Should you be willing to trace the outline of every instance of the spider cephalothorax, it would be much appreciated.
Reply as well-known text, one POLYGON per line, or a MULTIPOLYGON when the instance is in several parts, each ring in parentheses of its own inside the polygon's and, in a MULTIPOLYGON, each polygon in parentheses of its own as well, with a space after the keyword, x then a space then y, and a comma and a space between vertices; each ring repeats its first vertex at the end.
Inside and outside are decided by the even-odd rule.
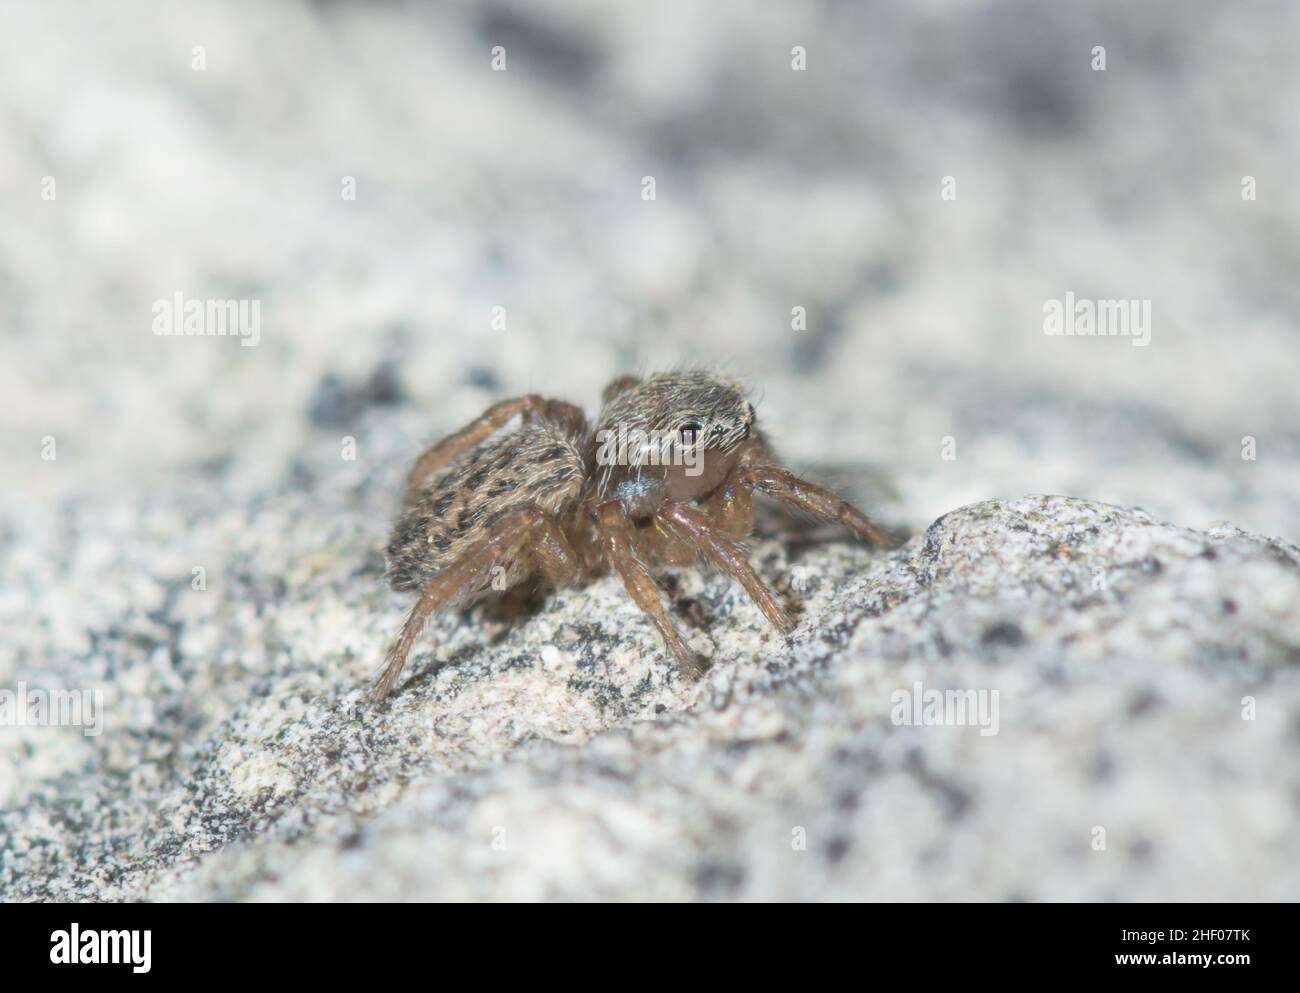
POLYGON ((715 488, 734 467, 737 450, 749 437, 754 423, 754 410, 740 385, 704 371, 659 374, 642 381, 621 381, 621 387, 609 395, 597 423, 590 454, 594 462, 594 496, 601 500, 618 496, 633 517, 651 512, 666 499, 693 499, 715 488))
POLYGON ((558 586, 613 567, 632 598, 652 620, 683 670, 694 675, 702 669, 667 613, 649 568, 661 564, 687 564, 702 557, 736 578, 777 628, 788 630, 791 619, 749 563, 738 541, 753 531, 752 493, 757 490, 813 515, 839 521, 860 536, 885 547, 889 540, 865 515, 829 491, 796 476, 776 464, 755 422, 755 410, 738 384, 703 370, 616 379, 605 392, 605 406, 591 432, 580 409, 568 403, 528 396, 496 404, 468 426, 424 452, 409 475, 403 509, 388 545, 389 581, 395 590, 420 592, 375 688, 380 697, 390 690, 431 611, 543 580, 558 586), (501 431, 518 414, 522 421, 513 431, 501 431))

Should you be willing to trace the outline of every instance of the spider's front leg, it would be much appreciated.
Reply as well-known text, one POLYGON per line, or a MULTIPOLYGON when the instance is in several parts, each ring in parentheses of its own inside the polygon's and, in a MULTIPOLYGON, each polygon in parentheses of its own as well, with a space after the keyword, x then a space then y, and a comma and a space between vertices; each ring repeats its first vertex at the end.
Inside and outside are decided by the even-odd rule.
POLYGON ((387 653, 385 665, 372 692, 372 699, 378 701, 388 694, 402 670, 411 649, 433 611, 454 602, 463 595, 473 591, 484 575, 511 553, 529 554, 549 580, 557 586, 566 584, 576 578, 580 570, 579 560, 558 521, 535 505, 529 504, 507 514, 482 540, 427 583, 405 620, 400 636, 387 653))
POLYGON ((830 490, 799 477, 787 469, 771 464, 770 457, 763 449, 756 447, 743 453, 737 472, 742 485, 779 500, 797 509, 828 520, 839 522, 864 539, 881 548, 888 549, 894 547, 894 543, 868 516, 830 490))
POLYGON ((714 525, 707 514, 683 501, 669 505, 657 515, 671 527, 673 531, 700 551, 716 566, 737 579, 773 625, 787 633, 793 625, 793 620, 778 602, 775 595, 754 569, 741 545, 714 525))
POLYGON ((691 651, 671 620, 661 600, 654 579, 635 553, 632 538, 632 525, 621 502, 616 499, 598 505, 594 510, 602 546, 608 559, 620 576, 628 593, 640 609, 648 615, 658 629, 663 640, 676 659, 684 675, 697 676, 704 670, 700 661, 691 651))

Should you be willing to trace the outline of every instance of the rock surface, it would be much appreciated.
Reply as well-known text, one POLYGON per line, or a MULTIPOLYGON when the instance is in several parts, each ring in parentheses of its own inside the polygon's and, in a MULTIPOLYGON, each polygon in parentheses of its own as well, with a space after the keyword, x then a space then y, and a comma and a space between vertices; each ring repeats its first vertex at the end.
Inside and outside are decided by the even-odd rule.
POLYGON ((0 686, 100 691, 104 729, 0 726, 0 899, 1298 899, 1300 885, 1300 463, 1296 173, 1300 6, 1109 1, 1065 9, 1019 0, 964 5, 939 17, 924 4, 636 5, 453 3, 432 14, 404 4, 138 5, 136 17, 54 1, 13 7, 0 41, 0 332, 0 686), (504 396, 538 390, 592 406, 614 374, 684 364, 724 364, 753 382, 761 416, 796 468, 822 469, 867 509, 914 538, 886 555, 774 517, 751 545, 758 569, 802 615, 788 645, 725 578, 685 569, 664 577, 678 618, 714 667, 698 684, 679 681, 650 628, 611 578, 557 594, 527 618, 446 615, 431 626, 390 706, 370 709, 361 696, 409 601, 381 585, 382 551, 404 473, 420 447, 504 396), (1152 340, 1044 336, 1043 304, 1066 294, 1152 300, 1152 340), (261 301, 260 342, 154 335, 151 307, 175 294, 261 301), (899 724, 918 685, 977 701, 958 724, 899 724), (809 71, 790 71, 791 46, 807 46, 809 71), (489 49, 501 44, 510 69, 492 73, 489 49), (1105 73, 1088 68, 1096 44, 1109 52, 1105 73))
POLYGON ((279 553, 299 566, 268 576, 261 550, 229 566, 222 580, 243 586, 233 598, 173 588, 160 612, 127 612, 94 657, 120 662, 103 673, 115 724, 108 735, 68 743, 65 774, 19 785, 22 802, 5 814, 4 888, 7 899, 547 899, 838 898, 945 899, 1289 899, 1300 885, 1300 836, 1294 831, 1300 643, 1300 550, 1225 526, 1198 532, 1159 523, 1144 513, 1061 496, 978 503, 946 515, 900 550, 882 555, 842 543, 756 542, 753 556, 776 588, 801 587, 802 622, 787 646, 730 581, 685 570, 669 583, 679 613, 707 627, 693 636, 715 665, 700 683, 683 682, 613 578, 557 595, 532 619, 443 618, 433 652, 420 655, 400 695, 386 708, 368 707, 362 683, 400 614, 396 597, 376 592, 370 568, 298 509, 246 527, 280 528, 279 553), (922 689, 996 692, 995 720, 933 727, 900 723, 899 696, 922 689))

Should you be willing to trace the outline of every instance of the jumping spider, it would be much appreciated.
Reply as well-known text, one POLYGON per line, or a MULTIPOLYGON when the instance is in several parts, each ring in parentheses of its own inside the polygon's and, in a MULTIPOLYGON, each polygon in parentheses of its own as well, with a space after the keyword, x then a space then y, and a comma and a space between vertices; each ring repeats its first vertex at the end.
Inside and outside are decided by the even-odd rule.
POLYGON ((557 587, 614 567, 635 603, 651 618, 684 673, 697 676, 703 668, 669 618, 648 565, 687 565, 702 557, 736 578, 775 627, 788 632, 793 621, 750 564, 739 541, 753 532, 755 490, 809 513, 841 523, 859 536, 885 548, 890 540, 868 517, 841 498, 777 465, 755 420, 755 411, 739 385, 705 371, 618 378, 606 390, 595 432, 591 431, 580 407, 531 395, 496 403, 470 424, 422 453, 409 475, 403 505, 388 546, 388 580, 394 590, 419 593, 373 691, 377 699, 389 693, 428 617, 436 609, 531 585, 541 578, 557 587), (518 414, 521 425, 512 431, 500 431, 518 414))

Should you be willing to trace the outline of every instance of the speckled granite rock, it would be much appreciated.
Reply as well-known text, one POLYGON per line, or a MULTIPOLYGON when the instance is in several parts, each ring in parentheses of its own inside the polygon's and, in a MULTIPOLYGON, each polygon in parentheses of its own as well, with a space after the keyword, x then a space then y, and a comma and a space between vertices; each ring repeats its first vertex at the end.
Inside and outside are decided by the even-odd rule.
POLYGON ((1300 836, 1294 831, 1300 668, 1300 550, 1225 525, 1198 532, 1159 523, 1144 513, 1058 496, 976 504, 946 515, 900 550, 881 555, 853 545, 760 540, 753 549, 765 575, 784 592, 797 576, 804 617, 788 646, 726 579, 684 571, 670 584, 680 613, 707 626, 693 635, 715 664, 699 684, 683 683, 613 579, 559 594, 532 619, 447 618, 435 626, 440 645, 420 653, 402 693, 385 709, 366 706, 362 682, 400 616, 400 598, 376 590, 372 568, 290 507, 271 512, 287 557, 305 564, 281 577, 233 560, 222 577, 238 594, 163 591, 159 610, 128 611, 98 656, 124 665, 132 644, 156 646, 126 671, 104 671, 114 725, 102 739, 79 739, 64 776, 17 784, 21 799, 4 814, 3 893, 7 899, 1076 898, 1290 898, 1300 891, 1300 836), (967 726, 907 726, 895 722, 895 693, 925 688, 997 691, 995 735, 967 726), (1254 720, 1242 720, 1244 697, 1257 701, 1254 720), (1093 850, 1095 828, 1106 829, 1106 849, 1093 850))
POLYGON ((1300 524, 1296 263, 1300 5, 1198 1, 928 4, 608 4, 465 0, 439 5, 285 2, 237 11, 228 3, 92 5, 49 0, 7 4, 0 66, 0 693, 17 685, 102 691, 104 730, 0 726, 0 899, 131 899, 459 897, 1297 899, 1297 553, 1300 524), (723 364, 752 381, 763 421, 796 465, 834 468, 858 503, 918 537, 886 556, 775 519, 753 547, 760 569, 805 613, 792 645, 776 638, 729 582, 687 571, 670 576, 678 614, 715 669, 697 686, 678 682, 650 628, 610 580, 560 594, 530 619, 439 618, 389 710, 369 711, 359 695, 408 604, 380 584, 382 547, 405 469, 421 446, 504 396, 539 390, 592 406, 612 375, 680 364, 723 364), (1152 301, 1151 343, 1044 335, 1043 305, 1066 294, 1152 301), (153 335, 151 305, 174 294, 260 301, 260 343, 153 335), (925 688, 998 691, 998 728, 895 725, 893 697, 925 688), (508 50, 508 72, 490 70, 494 45, 508 50), (806 47, 808 71, 790 70, 793 45, 806 47))

